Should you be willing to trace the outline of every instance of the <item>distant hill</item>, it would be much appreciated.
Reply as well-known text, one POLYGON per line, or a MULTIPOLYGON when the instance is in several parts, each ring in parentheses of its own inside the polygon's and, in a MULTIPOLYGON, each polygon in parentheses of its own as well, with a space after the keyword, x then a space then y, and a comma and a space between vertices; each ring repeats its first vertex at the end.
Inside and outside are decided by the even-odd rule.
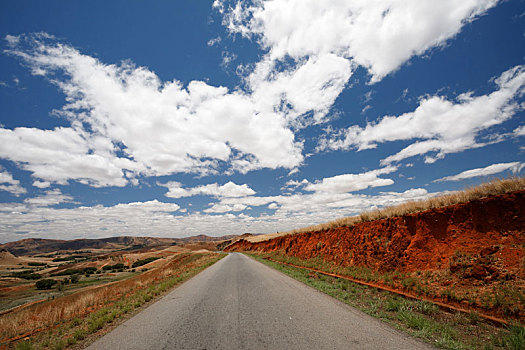
POLYGON ((237 237, 237 235, 230 235, 219 237, 212 237, 203 235, 181 238, 134 237, 132 236, 125 236, 96 239, 54 240, 56 239, 41 239, 31 238, 7 243, 0 245, 0 250, 6 250, 17 256, 33 254, 42 254, 60 251, 70 251, 92 249, 109 249, 113 250, 146 248, 167 246, 180 245, 198 242, 219 242, 237 237))
POLYGON ((0 249, 0 265, 16 265, 25 261, 16 257, 8 251, 4 249, 0 249))

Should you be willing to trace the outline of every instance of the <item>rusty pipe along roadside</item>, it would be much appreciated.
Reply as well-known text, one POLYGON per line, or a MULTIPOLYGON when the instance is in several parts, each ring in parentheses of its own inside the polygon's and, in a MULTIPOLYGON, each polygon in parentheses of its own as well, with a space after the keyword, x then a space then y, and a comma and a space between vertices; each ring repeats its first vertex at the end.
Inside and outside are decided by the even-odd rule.
MULTIPOLYGON (((359 284, 390 292, 411 299, 429 302, 443 309, 450 311, 455 311, 468 314, 472 311, 444 303, 436 301, 432 299, 418 296, 374 283, 366 282, 349 277, 327 272, 321 270, 278 261, 265 256, 264 259, 277 263, 318 273, 328 276, 347 280, 359 284)), ((505 326, 509 325, 508 321, 489 315, 478 313, 481 318, 496 324, 505 326)))

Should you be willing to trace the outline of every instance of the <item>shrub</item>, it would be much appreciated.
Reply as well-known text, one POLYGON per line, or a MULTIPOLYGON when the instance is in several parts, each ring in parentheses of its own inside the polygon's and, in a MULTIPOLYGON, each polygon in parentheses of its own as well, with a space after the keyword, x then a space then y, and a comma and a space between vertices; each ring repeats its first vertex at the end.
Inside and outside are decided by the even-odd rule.
POLYGON ((126 266, 122 263, 116 263, 118 264, 111 265, 107 265, 103 267, 103 270, 115 270, 122 269, 126 266))
POLYGON ((80 276, 75 274, 76 275, 72 275, 70 279, 73 284, 78 282, 80 278, 80 276))
POLYGON ((94 271, 98 270, 94 267, 85 267, 87 268, 77 269, 67 269, 53 274, 50 276, 61 276, 77 274, 91 274, 96 272, 94 271))
POLYGON ((59 257, 54 259, 51 261, 56 262, 73 261, 79 259, 84 259, 87 257, 79 255, 73 255, 75 256, 59 257))
POLYGON ((56 280, 52 279, 42 279, 38 281, 35 283, 37 289, 51 289, 57 282, 56 280))
POLYGON ((34 274, 32 270, 28 271, 15 272, 10 275, 10 277, 15 277, 24 279, 29 280, 37 280, 41 278, 41 275, 35 273, 34 274))
POLYGON ((158 257, 150 257, 148 258, 136 261, 132 264, 132 268, 134 268, 142 266, 158 259, 160 258, 158 257))

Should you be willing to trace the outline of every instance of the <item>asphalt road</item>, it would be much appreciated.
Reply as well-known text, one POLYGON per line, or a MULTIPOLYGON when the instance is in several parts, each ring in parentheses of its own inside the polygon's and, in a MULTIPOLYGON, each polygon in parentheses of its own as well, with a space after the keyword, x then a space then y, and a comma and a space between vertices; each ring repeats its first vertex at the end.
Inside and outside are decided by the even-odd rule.
POLYGON ((183 284, 91 345, 88 349, 208 349, 400 349, 431 349, 427 345, 416 340, 367 315, 348 306, 242 254, 233 253, 183 284))

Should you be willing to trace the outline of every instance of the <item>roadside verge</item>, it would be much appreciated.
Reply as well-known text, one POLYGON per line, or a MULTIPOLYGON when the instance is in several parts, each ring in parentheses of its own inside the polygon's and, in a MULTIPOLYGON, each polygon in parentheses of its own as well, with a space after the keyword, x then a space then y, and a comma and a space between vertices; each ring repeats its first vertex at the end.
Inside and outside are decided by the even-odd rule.
POLYGON ((258 261, 282 272, 310 286, 374 317, 378 318, 396 328, 421 339, 438 348, 451 349, 523 349, 525 345, 525 328, 515 322, 506 327, 498 327, 491 321, 484 320, 475 312, 470 313, 456 312, 452 310, 445 310, 429 302, 407 298, 398 294, 366 285, 339 278, 322 273, 269 260, 260 255, 251 253, 243 253, 258 261))

